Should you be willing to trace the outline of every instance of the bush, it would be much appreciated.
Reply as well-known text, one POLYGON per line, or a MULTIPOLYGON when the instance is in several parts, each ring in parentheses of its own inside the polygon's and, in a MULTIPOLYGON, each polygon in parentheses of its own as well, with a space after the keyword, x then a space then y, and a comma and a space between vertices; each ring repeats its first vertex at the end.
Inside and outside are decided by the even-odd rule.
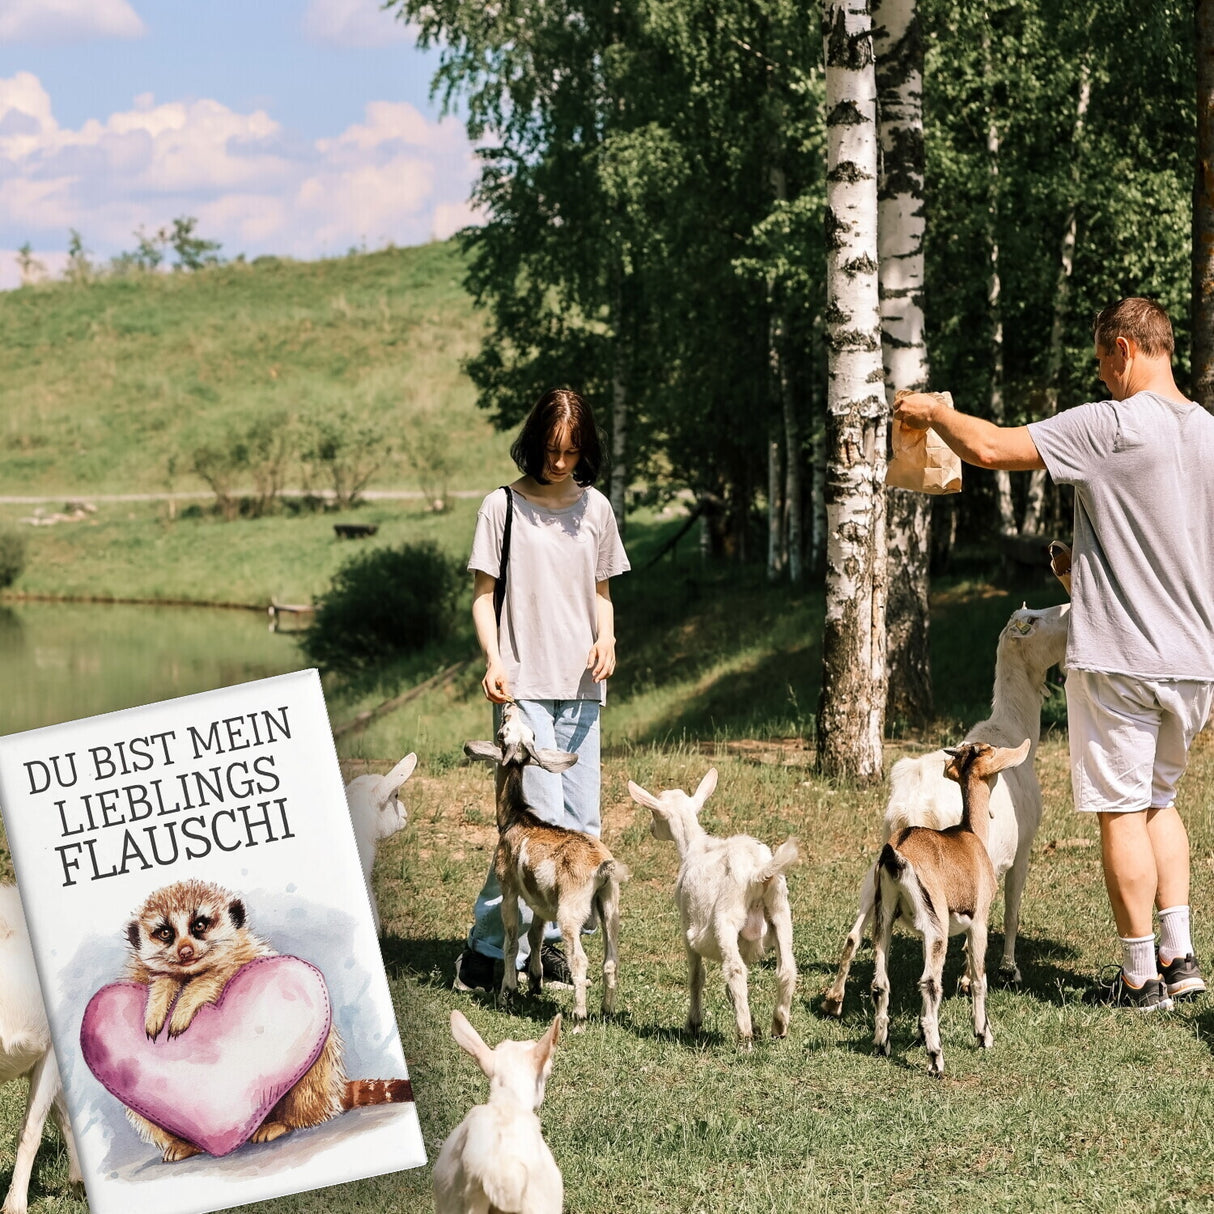
POLYGON ((19 533, 8 531, 0 531, 0 589, 6 588, 12 585, 24 570, 26 558, 26 538, 19 533))
POLYGON ((453 625, 455 600, 463 581, 459 562, 441 552, 432 542, 362 552, 342 566, 333 577, 329 590, 318 600, 315 620, 301 641, 305 656, 324 671, 352 675, 370 672, 386 660, 413 653, 449 634, 453 625))

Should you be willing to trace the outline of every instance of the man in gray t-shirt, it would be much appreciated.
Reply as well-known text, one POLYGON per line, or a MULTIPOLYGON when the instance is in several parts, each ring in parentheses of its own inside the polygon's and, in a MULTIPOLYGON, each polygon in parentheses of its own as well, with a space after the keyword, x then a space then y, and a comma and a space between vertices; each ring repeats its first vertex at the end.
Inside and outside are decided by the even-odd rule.
POLYGON ((1144 1010, 1171 1007, 1173 999, 1206 990, 1189 933, 1189 839, 1173 799, 1193 739, 1214 708, 1214 456, 1214 416, 1180 394, 1172 374, 1173 334, 1167 315, 1152 301, 1130 297, 1100 312, 1093 326, 1098 372, 1113 399, 1082 405, 1028 426, 1004 427, 944 407, 927 393, 902 398, 894 420, 917 429, 934 428, 961 458, 979 467, 1015 470, 1046 469, 1056 483, 1074 486, 1075 508, 1067 692, 1072 779, 1076 808, 1099 815, 1105 880, 1122 948, 1122 969, 1105 995, 1111 1002, 1144 1010), (1161 937, 1156 951, 1151 907, 1158 907, 1161 937))

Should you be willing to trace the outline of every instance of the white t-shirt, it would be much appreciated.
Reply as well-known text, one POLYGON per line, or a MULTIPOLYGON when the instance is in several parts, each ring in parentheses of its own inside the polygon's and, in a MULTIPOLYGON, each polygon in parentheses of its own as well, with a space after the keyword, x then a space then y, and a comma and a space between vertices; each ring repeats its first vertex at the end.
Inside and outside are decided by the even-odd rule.
MULTIPOLYGON (((608 498, 593 487, 587 487, 576 502, 562 510, 539 506, 512 490, 513 518, 504 603, 499 628, 499 647, 511 693, 518 699, 589 699, 604 702, 606 683, 596 684, 585 665, 597 631, 596 584, 630 569, 608 498)), ((499 488, 486 496, 478 512, 468 569, 499 577, 507 495, 499 488)))
POLYGON ((1214 680, 1214 416, 1195 403, 1173 401, 1151 392, 1140 392, 1120 402, 1109 400, 1081 405, 1027 426, 1052 480, 1075 488, 1072 587, 1067 663, 1072 668, 1152 679, 1214 680))

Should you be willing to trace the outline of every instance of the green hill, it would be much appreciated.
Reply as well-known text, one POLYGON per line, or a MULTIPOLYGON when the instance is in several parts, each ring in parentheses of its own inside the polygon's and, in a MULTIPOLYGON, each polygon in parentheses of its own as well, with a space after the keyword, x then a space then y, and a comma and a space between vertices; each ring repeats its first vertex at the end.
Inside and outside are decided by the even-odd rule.
MULTIPOLYGON (((501 441, 474 405, 474 391, 459 364, 479 343, 480 323, 462 286, 463 261, 453 242, 312 262, 262 258, 187 274, 141 274, 100 280, 89 285, 45 284, 0 294, 0 341, 6 362, 0 392, 0 479, 6 494, 74 495, 202 490, 206 486, 188 470, 193 449, 261 416, 292 419, 341 418, 354 425, 371 422, 388 436, 393 452, 371 482, 378 488, 420 488, 405 452, 411 438, 437 429, 446 436, 454 463, 450 489, 483 487, 488 463, 501 463, 501 441)), ((298 483, 298 470, 290 469, 287 483, 298 483)))

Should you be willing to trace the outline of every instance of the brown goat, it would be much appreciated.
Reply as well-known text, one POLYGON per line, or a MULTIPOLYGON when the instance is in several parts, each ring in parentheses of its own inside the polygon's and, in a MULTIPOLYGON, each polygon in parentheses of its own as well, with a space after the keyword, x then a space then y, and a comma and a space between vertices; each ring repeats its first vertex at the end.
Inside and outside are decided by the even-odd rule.
POLYGON ((985 956, 989 910, 998 882, 986 848, 990 817, 990 792, 997 772, 1022 763, 1030 751, 1029 738, 1016 748, 997 748, 983 742, 968 742, 944 752, 950 757, 944 773, 960 785, 964 810, 960 824, 941 831, 923 827, 907 827, 886 843, 878 859, 874 919, 874 947, 875 1051, 889 1055, 889 986, 887 962, 894 923, 899 919, 923 939, 924 967, 920 982, 923 1002, 919 1028, 929 1057, 929 1074, 943 1076, 944 1064, 938 1022, 947 936, 965 932, 975 1037, 983 1049, 993 1045, 993 1035, 986 1014, 985 956))
POLYGON ((528 933, 531 952, 528 963, 529 988, 537 992, 542 986, 541 943, 546 920, 557 922, 572 974, 575 993, 574 1019, 583 1021, 587 1016, 588 960, 581 941, 581 927, 594 915, 603 929, 604 945, 602 1013, 609 1016, 614 1011, 618 965, 619 885, 630 873, 597 837, 542 821, 528 805, 522 790, 522 770, 530 762, 550 772, 562 772, 578 761, 575 754, 535 746, 534 735, 513 702, 505 704, 496 741, 466 742, 464 754, 473 759, 496 764, 495 800, 499 837, 493 863, 502 894, 500 912, 504 930, 502 993, 508 995, 517 989, 516 961, 519 936, 518 898, 522 898, 535 914, 528 933))

